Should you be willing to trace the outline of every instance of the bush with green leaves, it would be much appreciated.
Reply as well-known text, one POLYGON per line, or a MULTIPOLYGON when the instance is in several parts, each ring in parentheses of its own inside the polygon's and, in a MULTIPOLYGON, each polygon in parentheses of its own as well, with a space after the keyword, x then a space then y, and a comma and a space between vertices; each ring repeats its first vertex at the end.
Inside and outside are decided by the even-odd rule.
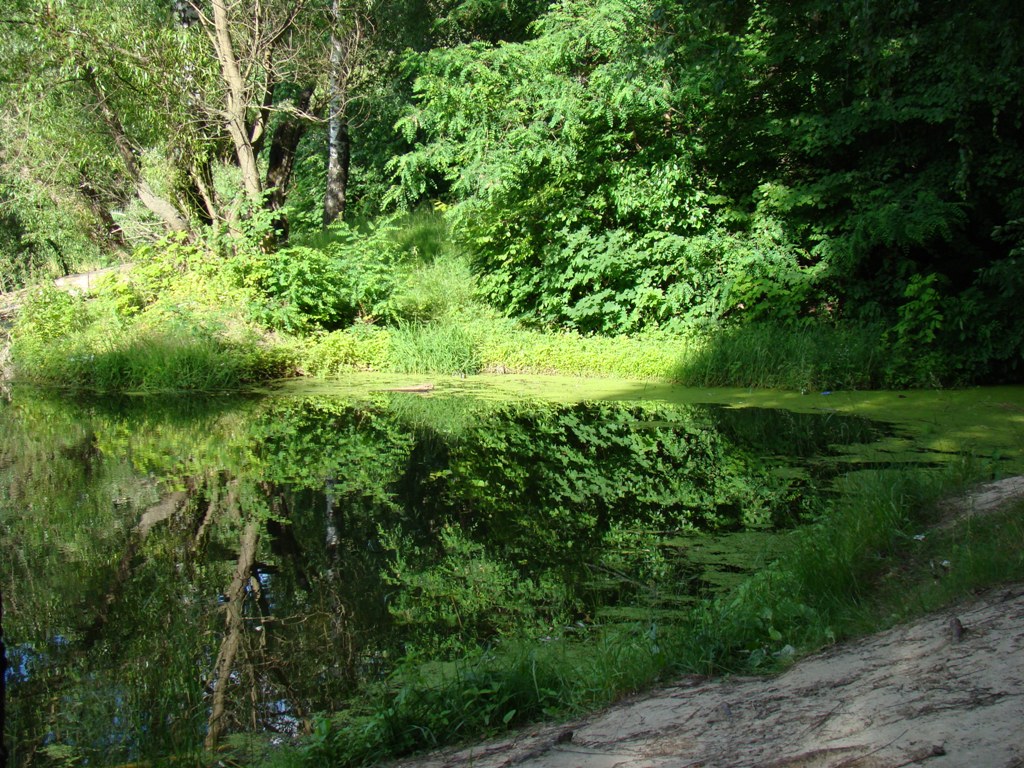
POLYGON ((302 355, 301 366, 309 374, 320 377, 334 376, 351 370, 388 370, 391 354, 391 332, 384 328, 371 324, 358 322, 348 328, 330 332, 315 339, 302 355))
POLYGON ((89 324, 89 315, 85 302, 81 296, 60 290, 50 285, 45 285, 32 290, 26 298, 19 312, 13 337, 16 343, 28 342, 55 343, 83 330, 89 324))
POLYGON ((392 316, 389 301, 403 258, 402 248, 391 238, 391 229, 385 221, 364 230, 339 222, 319 235, 307 237, 278 250, 248 253, 236 258, 230 266, 242 284, 253 289, 260 298, 252 313, 257 320, 274 328, 294 332, 322 329, 333 330, 347 326, 357 318, 388 320, 392 316))
POLYGON ((455 198, 447 213, 455 236, 470 252, 485 296, 514 316, 591 333, 633 333, 649 327, 676 328, 714 322, 730 315, 789 319, 825 303, 824 268, 767 212, 751 224, 720 210, 724 200, 707 192, 714 183, 699 167, 700 150, 685 132, 674 130, 679 102, 690 96, 687 82, 673 84, 675 61, 663 38, 670 30, 647 3, 616 0, 564 0, 536 23, 537 37, 522 43, 491 48, 475 45, 433 52, 419 59, 418 104, 401 125, 411 139, 414 131, 425 132, 427 141, 393 163, 404 193, 411 198, 430 190, 431 178, 444 177, 455 198))
POLYGON ((858 2, 737 4, 727 0, 661 5, 643 0, 560 0, 535 22, 531 39, 492 46, 476 43, 430 51, 410 61, 417 75, 415 101, 399 125, 414 149, 391 164, 400 183, 393 197, 412 201, 443 195, 454 234, 470 253, 485 296, 515 318, 591 333, 633 333, 642 328, 757 322, 796 324, 821 320, 890 325, 894 358, 887 375, 891 383, 916 385, 1020 376, 1024 334, 1013 303, 1024 200, 1019 183, 1024 153, 1015 128, 1024 115, 1020 17, 1006 2, 965 4, 934 15, 913 1, 867 11, 858 2))

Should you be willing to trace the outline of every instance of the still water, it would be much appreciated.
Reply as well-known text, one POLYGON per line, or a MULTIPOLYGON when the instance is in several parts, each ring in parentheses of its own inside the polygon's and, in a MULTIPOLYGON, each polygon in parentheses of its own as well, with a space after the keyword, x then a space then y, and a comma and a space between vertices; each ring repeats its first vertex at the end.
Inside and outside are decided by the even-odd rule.
MULTIPOLYGON (((0 407, 0 568, 8 660, 6 742, 14 765, 111 765, 198 752, 245 732, 275 733, 284 739, 303 733, 316 713, 340 710, 367 685, 385 678, 399 657, 442 663, 483 645, 568 639, 616 622, 669 622, 692 602, 725 589, 770 556, 786 531, 815 517, 835 475, 876 465, 885 446, 909 439, 895 423, 835 412, 655 401, 550 401, 459 392, 278 393, 239 398, 70 401, 18 391, 0 407)), ((884 461, 931 463, 938 455, 910 453, 884 461)))

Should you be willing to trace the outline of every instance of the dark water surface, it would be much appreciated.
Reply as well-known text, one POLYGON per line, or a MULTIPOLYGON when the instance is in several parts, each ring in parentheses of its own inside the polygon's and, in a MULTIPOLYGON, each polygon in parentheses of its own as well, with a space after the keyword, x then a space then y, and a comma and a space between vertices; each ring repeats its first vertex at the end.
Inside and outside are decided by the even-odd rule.
POLYGON ((0 409, 0 551, 8 670, 6 739, 13 765, 114 765, 171 755, 188 755, 247 731, 299 734, 317 712, 339 710, 368 683, 385 677, 397 659, 417 654, 426 661, 455 659, 469 648, 516 639, 545 642, 614 622, 669 621, 689 603, 733 583, 774 551, 783 531, 813 518, 834 474, 857 467, 849 446, 867 447, 894 436, 894 426, 849 415, 694 404, 587 402, 567 404, 405 394, 72 402, 19 393, 0 409))

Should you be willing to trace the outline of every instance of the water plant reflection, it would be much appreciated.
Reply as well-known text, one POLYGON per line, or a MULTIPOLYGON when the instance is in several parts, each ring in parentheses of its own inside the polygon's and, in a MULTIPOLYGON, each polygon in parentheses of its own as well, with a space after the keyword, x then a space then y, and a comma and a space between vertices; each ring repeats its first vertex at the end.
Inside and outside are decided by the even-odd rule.
POLYGON ((757 547, 717 555, 717 571, 690 546, 699 532, 762 534, 800 522, 828 475, 817 462, 839 441, 871 441, 883 434, 880 425, 834 414, 815 419, 772 411, 731 411, 709 406, 501 403, 382 394, 363 400, 320 398, 188 402, 100 401, 78 406, 21 394, 1 410, 0 505, 7 638, 11 653, 9 731, 14 764, 84 760, 94 765, 199 753, 244 732, 267 731, 290 735, 308 729, 316 712, 344 711, 364 687, 386 679, 398 659, 420 658, 428 666, 492 645, 578 639, 589 627, 639 619, 669 623, 683 601, 716 588, 718 573, 753 567, 757 547), (798 433, 809 448, 786 452, 798 433))

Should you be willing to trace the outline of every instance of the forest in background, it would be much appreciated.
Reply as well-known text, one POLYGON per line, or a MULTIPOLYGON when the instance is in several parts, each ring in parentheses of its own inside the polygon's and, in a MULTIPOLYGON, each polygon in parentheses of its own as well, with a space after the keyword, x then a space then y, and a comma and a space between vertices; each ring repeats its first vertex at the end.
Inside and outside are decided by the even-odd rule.
MULTIPOLYGON (((149 272, 109 291, 121 327, 177 291, 177 309, 154 314, 147 332, 182 315, 190 291, 212 275, 229 282, 250 323, 285 334, 322 334, 350 329, 454 326, 433 304, 473 285, 473 300, 526 328, 567 331, 586 337, 713 333, 739 339, 748 329, 838 328, 867 335, 886 362, 877 383, 896 386, 1020 380, 1024 317, 1017 300, 1024 229, 1022 118, 1024 14, 1014 2, 729 1, 565 0, 554 2, 315 0, 115 0, 110 3, 14 0, 0 16, 0 274, 4 290, 119 259, 137 259, 149 272)), ((55 320, 53 309, 26 324, 40 338, 84 325, 71 310, 55 320)), ((225 304, 225 284, 207 304, 225 304)))

